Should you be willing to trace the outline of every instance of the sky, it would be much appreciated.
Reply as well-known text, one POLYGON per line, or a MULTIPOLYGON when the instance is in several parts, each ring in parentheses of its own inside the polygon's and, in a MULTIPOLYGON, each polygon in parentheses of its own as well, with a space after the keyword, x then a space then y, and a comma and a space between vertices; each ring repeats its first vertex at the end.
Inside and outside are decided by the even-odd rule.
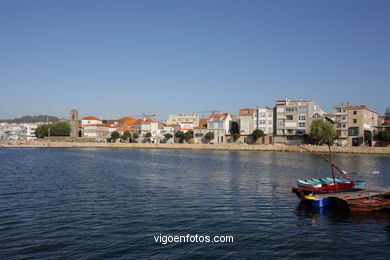
POLYGON ((151 113, 162 121, 170 114, 187 113, 216 110, 236 114, 240 108, 273 107, 276 100, 285 99, 312 99, 328 112, 332 112, 332 106, 342 104, 365 105, 369 108, 382 114, 390 104, 390 1, 384 0, 293 0, 235 0, 176 0, 126 0, 33 0, 0 0, 0 120, 30 115, 47 114, 67 118, 72 107, 78 109, 81 117, 90 115, 109 119, 151 113))

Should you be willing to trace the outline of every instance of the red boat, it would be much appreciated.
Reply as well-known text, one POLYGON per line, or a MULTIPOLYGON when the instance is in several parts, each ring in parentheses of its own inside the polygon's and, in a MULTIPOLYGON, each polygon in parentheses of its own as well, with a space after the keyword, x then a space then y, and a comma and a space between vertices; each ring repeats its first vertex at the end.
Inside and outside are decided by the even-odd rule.
POLYGON ((330 196, 329 199, 338 206, 343 208, 347 208, 352 211, 374 211, 386 209, 390 209, 390 191, 380 192, 367 192, 359 193, 351 195, 343 196, 340 195, 336 196, 330 196))
MULTIPOLYGON (((353 181, 342 183, 336 183, 334 169, 335 169, 342 175, 344 179, 349 179, 345 174, 343 170, 342 170, 336 165, 334 163, 331 158, 331 152, 330 155, 330 159, 326 158, 319 154, 313 152, 308 149, 301 144, 301 148, 319 157, 324 160, 331 165, 332 172, 332 176, 334 181, 332 184, 324 184, 320 187, 293 187, 292 190, 301 200, 305 200, 306 196, 318 194, 328 194, 333 193, 348 192, 356 190, 363 190, 361 189, 354 189, 355 183, 353 181)), ((330 145, 329 150, 330 152, 330 145)))
POLYGON ((330 185, 326 185, 326 184, 322 185, 322 187, 315 188, 313 187, 305 187, 301 188, 297 187, 293 187, 292 190, 301 200, 306 200, 305 196, 307 196, 317 194, 322 194, 335 193, 353 191, 354 189, 354 184, 353 182, 349 182, 347 183, 338 183, 330 185))

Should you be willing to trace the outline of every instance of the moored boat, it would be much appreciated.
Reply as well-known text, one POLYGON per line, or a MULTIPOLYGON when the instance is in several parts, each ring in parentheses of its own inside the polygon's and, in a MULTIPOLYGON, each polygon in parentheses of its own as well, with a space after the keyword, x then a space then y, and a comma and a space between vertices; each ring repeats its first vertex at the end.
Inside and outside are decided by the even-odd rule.
POLYGON ((346 207, 352 211, 374 211, 386 209, 390 209, 390 190, 385 192, 376 192, 356 194, 344 196, 331 196, 327 199, 331 199, 334 204, 340 207, 346 207))
MULTIPOLYGON (((313 178, 304 180, 305 181, 299 180, 297 182, 299 187, 293 187, 292 190, 301 200, 307 200, 307 196, 310 196, 318 194, 326 194, 347 192, 354 191, 354 186, 360 185, 364 185, 366 183, 362 181, 352 181, 345 175, 345 171, 341 169, 332 161, 331 156, 329 160, 323 156, 313 152, 309 150, 302 145, 301 148, 308 151, 324 160, 331 165, 332 174, 332 178, 323 178, 317 179, 313 178), (342 178, 335 178, 334 168, 341 174, 342 178), (316 185, 322 185, 320 186, 314 186, 316 185)), ((330 152, 330 145, 329 150, 330 152)))

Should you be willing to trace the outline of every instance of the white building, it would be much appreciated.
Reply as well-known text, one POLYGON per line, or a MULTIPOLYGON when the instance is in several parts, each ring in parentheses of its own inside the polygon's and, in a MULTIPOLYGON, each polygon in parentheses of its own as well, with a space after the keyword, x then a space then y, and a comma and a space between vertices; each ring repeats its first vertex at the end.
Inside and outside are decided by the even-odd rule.
POLYGON ((195 113, 193 114, 188 114, 170 115, 169 114, 168 119, 166 123, 169 125, 174 124, 179 124, 183 122, 192 122, 193 124, 193 126, 199 126, 199 121, 200 119, 199 114, 195 113))
POLYGON ((82 128, 83 136, 86 137, 99 138, 103 138, 110 137, 109 132, 109 128, 107 124, 103 124, 101 119, 92 116, 88 116, 81 119, 82 128))
POLYGON ((311 123, 313 119, 324 118, 325 112, 321 110, 318 104, 311 100, 291 100, 287 99, 285 100, 280 100, 275 102, 276 123, 275 125, 276 129, 275 142, 283 144, 298 144, 302 142, 304 138, 304 136, 310 134, 310 129, 311 123))
POLYGON ((227 136, 231 136, 232 126, 232 119, 230 115, 226 113, 224 114, 212 114, 208 120, 207 122, 207 126, 208 132, 210 132, 214 133, 214 140, 212 140, 216 143, 227 143, 227 136))
POLYGON ((242 136, 241 140, 245 143, 253 143, 252 136, 253 131, 258 129, 263 131, 265 135, 258 141, 263 144, 273 144, 274 122, 273 118, 274 114, 273 109, 266 107, 264 108, 258 108, 254 109, 248 108, 240 109, 239 114, 240 135, 242 136))

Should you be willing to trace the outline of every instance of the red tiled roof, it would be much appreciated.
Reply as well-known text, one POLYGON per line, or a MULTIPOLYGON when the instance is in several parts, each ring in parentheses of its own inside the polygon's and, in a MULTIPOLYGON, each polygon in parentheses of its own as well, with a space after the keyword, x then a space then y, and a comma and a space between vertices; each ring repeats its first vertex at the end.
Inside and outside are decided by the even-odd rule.
POLYGON ((117 132, 118 131, 132 131, 133 129, 134 128, 123 126, 119 126, 115 127, 109 127, 111 128, 115 128, 117 132))
POLYGON ((239 112, 239 116, 252 116, 253 114, 253 109, 249 108, 242 108, 244 109, 240 109, 239 112), (249 113, 244 113, 244 111, 249 111, 249 113))
POLYGON ((390 120, 388 120, 384 122, 384 125, 390 125, 390 120))
POLYGON ((212 118, 222 118, 222 120, 226 120, 228 115, 227 113, 223 114, 211 114, 209 118, 209 120, 212 118))
POLYGON ((102 120, 98 118, 93 116, 88 116, 81 119, 84 120, 97 120, 101 121, 102 120))
POLYGON ((350 108, 355 109, 366 109, 366 106, 362 105, 358 106, 353 106, 350 108))
POLYGON ((124 117, 119 119, 116 121, 120 121, 133 120, 137 120, 135 118, 129 117, 124 117))
POLYGON ((108 127, 108 125, 106 124, 86 124, 82 126, 104 126, 108 127))

